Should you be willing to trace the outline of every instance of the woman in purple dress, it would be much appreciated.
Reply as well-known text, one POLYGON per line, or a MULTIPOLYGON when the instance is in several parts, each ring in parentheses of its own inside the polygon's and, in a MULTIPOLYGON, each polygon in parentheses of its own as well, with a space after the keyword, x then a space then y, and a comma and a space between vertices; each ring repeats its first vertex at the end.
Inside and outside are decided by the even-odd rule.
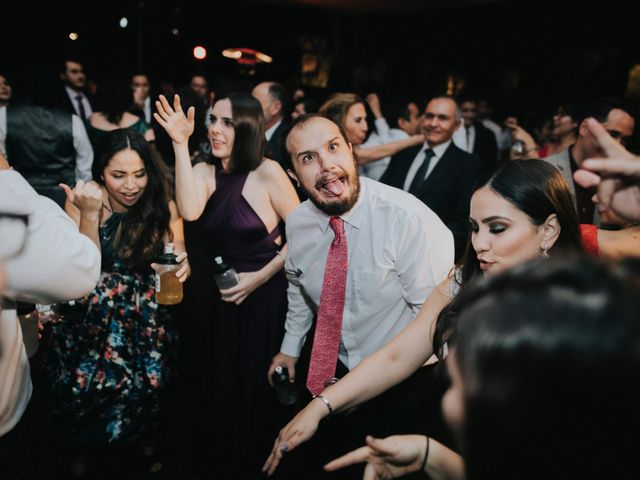
POLYGON ((211 163, 191 164, 187 142, 194 129, 194 113, 191 107, 185 116, 177 95, 172 106, 162 95, 156 104, 158 112, 155 117, 172 139, 175 153, 176 198, 182 217, 195 224, 186 231, 196 238, 187 238, 187 243, 199 243, 193 252, 201 258, 192 259, 194 292, 193 299, 199 305, 190 312, 206 318, 192 322, 213 324, 203 328, 201 335, 212 335, 209 351, 200 352, 196 364, 206 377, 200 408, 210 416, 197 422, 207 429, 206 457, 209 467, 200 472, 201 478, 222 478, 249 479, 258 478, 263 457, 271 449, 272 433, 277 431, 281 411, 266 376, 272 356, 279 351, 287 308, 286 292, 287 284, 283 269, 286 246, 283 241, 283 220, 299 203, 291 182, 278 163, 264 157, 266 146, 263 114, 259 102, 248 94, 236 93, 217 100, 212 109, 209 137, 213 157, 211 163), (215 256, 220 256, 239 272, 239 285, 219 293, 214 283, 212 269, 215 256), (234 471, 221 471, 228 466, 234 471))

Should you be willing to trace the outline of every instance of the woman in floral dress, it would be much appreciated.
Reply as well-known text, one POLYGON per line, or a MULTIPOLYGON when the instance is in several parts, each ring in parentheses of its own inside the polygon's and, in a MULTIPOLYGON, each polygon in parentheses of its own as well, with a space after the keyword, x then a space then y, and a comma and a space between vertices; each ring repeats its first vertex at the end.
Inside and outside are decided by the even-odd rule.
POLYGON ((50 326, 50 358, 48 364, 54 401, 54 416, 70 442, 75 445, 96 445, 115 444, 140 438, 157 422, 162 402, 162 392, 168 381, 175 344, 175 333, 168 308, 157 304, 155 294, 155 276, 151 263, 162 253, 165 244, 172 242, 182 266, 176 274, 183 283, 190 271, 184 251, 183 227, 174 202, 169 198, 164 167, 150 155, 148 145, 142 135, 129 129, 120 129, 109 134, 103 154, 93 163, 94 182, 79 182, 73 189, 61 184, 67 195, 66 211, 77 223, 81 232, 93 239, 102 254, 102 272, 100 280, 93 292, 79 302, 74 314, 62 314, 50 326))

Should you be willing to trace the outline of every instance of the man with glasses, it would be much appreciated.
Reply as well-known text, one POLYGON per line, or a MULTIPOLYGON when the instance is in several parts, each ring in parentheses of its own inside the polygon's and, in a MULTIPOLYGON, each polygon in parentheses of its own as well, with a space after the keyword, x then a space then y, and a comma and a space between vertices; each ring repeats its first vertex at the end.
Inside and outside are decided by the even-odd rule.
POLYGON ((100 252, 89 238, 79 233, 76 225, 53 201, 37 194, 21 175, 10 168, 4 157, 0 154, 0 259, 4 272, 4 290, 0 294, 0 475, 4 479, 29 478, 35 465, 26 447, 37 438, 37 422, 31 419, 36 412, 27 409, 32 393, 30 367, 26 351, 24 338, 17 315, 16 301, 45 304, 66 301, 84 296, 97 284, 100 272, 100 252))
POLYGON ((581 166, 583 161, 590 158, 605 158, 604 152, 593 135, 588 128, 585 120, 590 117, 595 118, 615 140, 624 145, 625 141, 634 133, 635 120, 621 103, 608 99, 603 99, 589 105, 577 114, 575 119, 579 126, 576 142, 566 149, 543 159, 555 166, 561 171, 571 190, 578 213, 580 223, 591 224, 600 224, 592 199, 595 189, 591 188, 585 188, 574 182, 573 175, 581 166))

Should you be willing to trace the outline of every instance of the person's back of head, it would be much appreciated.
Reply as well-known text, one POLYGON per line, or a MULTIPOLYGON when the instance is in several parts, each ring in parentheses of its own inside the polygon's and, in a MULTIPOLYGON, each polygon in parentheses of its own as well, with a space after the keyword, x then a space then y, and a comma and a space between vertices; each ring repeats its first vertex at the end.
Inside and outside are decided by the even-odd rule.
POLYGON ((510 270, 461 293, 460 312, 453 356, 464 383, 464 415, 462 440, 468 479, 532 478, 633 478, 636 467, 634 454, 640 443, 636 438, 640 423, 637 405, 640 400, 640 341, 638 315, 640 308, 640 277, 637 269, 606 263, 594 258, 570 257, 559 259, 540 259, 510 270))
POLYGON ((97 92, 96 101, 96 110, 104 114, 109 123, 116 125, 120 123, 125 112, 129 110, 133 102, 133 93, 129 79, 123 76, 115 76, 103 82, 97 92))
POLYGON ((331 95, 319 108, 318 113, 330 119, 335 123, 344 127, 344 120, 350 107, 356 104, 360 103, 364 105, 364 101, 357 94, 351 93, 343 93, 339 92, 331 95))

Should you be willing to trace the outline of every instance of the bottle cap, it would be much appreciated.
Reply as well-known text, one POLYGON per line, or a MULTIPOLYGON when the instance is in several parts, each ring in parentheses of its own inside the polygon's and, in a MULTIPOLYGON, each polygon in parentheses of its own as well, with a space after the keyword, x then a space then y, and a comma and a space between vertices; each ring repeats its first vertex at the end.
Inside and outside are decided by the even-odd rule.
POLYGON ((216 256, 218 257, 215 257, 214 271, 217 273, 222 273, 226 271, 230 268, 228 264, 224 262, 221 256, 216 256))
POLYGON ((168 243, 164 248, 164 254, 158 258, 157 263, 165 265, 177 265, 178 263, 176 259, 177 257, 173 252, 173 243, 168 243))

